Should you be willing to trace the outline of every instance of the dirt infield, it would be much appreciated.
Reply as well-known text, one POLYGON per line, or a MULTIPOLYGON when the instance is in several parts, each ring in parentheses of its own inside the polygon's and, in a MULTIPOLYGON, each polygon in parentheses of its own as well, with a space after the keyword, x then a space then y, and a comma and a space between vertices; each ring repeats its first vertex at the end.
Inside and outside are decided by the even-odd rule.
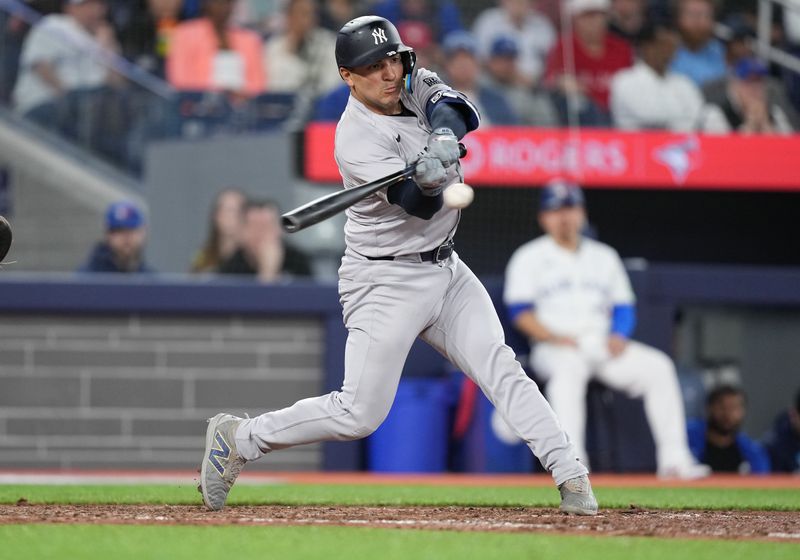
POLYGON ((800 543, 800 512, 744 511, 727 512, 646 510, 634 506, 626 510, 603 510, 594 518, 565 516, 552 509, 528 508, 466 507, 259 506, 255 507, 228 507, 222 512, 210 512, 199 506, 135 505, 30 505, 22 499, 17 505, 0 505, 0 524, 42 523, 65 524, 203 525, 320 526, 347 526, 436 530, 624 536, 653 536, 657 537, 765 540, 800 543))

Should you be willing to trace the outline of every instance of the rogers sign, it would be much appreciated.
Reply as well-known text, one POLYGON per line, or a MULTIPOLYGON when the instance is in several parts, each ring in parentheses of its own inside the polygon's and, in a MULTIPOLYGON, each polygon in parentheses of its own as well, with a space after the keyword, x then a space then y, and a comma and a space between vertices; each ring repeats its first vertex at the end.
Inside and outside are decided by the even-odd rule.
MULTIPOLYGON (((466 181, 472 185, 486 187, 531 187, 540 185, 557 176, 569 176, 587 187, 681 189, 760 190, 800 190, 800 175, 797 171, 796 160, 800 150, 800 137, 674 134, 663 132, 623 132, 615 130, 585 129, 578 130, 511 127, 497 127, 472 133, 463 138, 469 152, 462 162, 466 181)), ((333 156, 335 124, 313 123, 307 127, 305 134, 304 173, 307 180, 334 183, 341 182, 333 156)))
POLYGON ((498 181, 508 185, 530 185, 543 177, 562 174, 577 176, 587 172, 609 176, 622 176, 628 172, 630 158, 624 143, 616 139, 593 139, 561 138, 555 135, 549 137, 512 134, 504 135, 469 135, 463 139, 469 154, 462 162, 465 176, 474 183, 498 181))

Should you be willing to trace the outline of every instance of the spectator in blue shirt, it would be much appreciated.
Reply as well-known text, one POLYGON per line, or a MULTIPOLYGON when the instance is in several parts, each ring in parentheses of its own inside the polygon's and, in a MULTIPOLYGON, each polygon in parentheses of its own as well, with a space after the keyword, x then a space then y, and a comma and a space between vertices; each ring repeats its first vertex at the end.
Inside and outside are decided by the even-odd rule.
POLYGON ((519 118, 512 108, 509 100, 501 93, 483 85, 478 81, 481 71, 480 64, 477 57, 478 45, 477 41, 471 33, 464 31, 458 31, 447 35, 441 48, 445 59, 444 71, 452 88, 466 94, 479 110, 481 116, 482 128, 491 125, 500 126, 521 125, 519 118))
POLYGON ((145 263, 143 253, 146 237, 145 219, 142 211, 134 203, 127 201, 120 201, 110 205, 106 212, 106 232, 103 240, 97 243, 86 261, 80 268, 79 272, 108 273, 151 273, 155 271, 145 263))
POLYGON ((706 420, 697 419, 687 423, 690 449, 697 460, 711 467, 713 472, 728 472, 744 474, 762 474, 769 473, 771 469, 769 456, 764 448, 741 431, 741 427, 746 413, 745 395, 742 389, 729 385, 722 385, 710 391, 706 403, 706 420))
POLYGON ((778 415, 771 430, 766 436, 764 442, 770 456, 773 472, 782 472, 800 474, 800 390, 798 390, 795 400, 794 406, 778 415))
POLYGON ((338 122, 347 105, 350 94, 350 88, 345 82, 319 98, 316 102, 312 120, 316 121, 333 122, 338 122))
POLYGON ((714 7, 713 0, 679 0, 677 5, 676 24, 682 39, 682 45, 674 55, 671 66, 672 71, 685 75, 691 79, 699 86, 709 81, 723 77, 726 73, 727 69, 725 57, 725 50, 721 42, 714 38, 714 7))

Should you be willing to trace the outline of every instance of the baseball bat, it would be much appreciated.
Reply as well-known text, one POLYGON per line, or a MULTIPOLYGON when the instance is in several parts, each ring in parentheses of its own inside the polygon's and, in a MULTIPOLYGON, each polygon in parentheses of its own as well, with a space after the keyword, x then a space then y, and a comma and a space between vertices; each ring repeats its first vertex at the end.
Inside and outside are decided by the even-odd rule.
MULTIPOLYGON (((387 176, 354 188, 341 190, 321 197, 282 215, 281 221, 283 229, 290 233, 294 233, 331 217, 346 209, 359 201, 384 188, 403 181, 413 176, 417 161, 405 168, 387 176)), ((465 146, 459 142, 460 158, 465 157, 467 151, 465 146)))

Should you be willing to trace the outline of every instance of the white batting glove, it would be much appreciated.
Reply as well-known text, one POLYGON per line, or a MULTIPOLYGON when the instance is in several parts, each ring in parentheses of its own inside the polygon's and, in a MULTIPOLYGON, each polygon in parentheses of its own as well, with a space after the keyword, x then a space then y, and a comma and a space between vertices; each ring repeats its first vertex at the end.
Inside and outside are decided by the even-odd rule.
POLYGON ((423 194, 427 196, 436 196, 441 193, 447 178, 445 169, 441 161, 436 157, 431 154, 427 153, 421 157, 416 166, 415 173, 413 179, 420 188, 423 194))
POLYGON ((429 137, 427 144, 428 153, 440 160, 445 168, 449 167, 454 164, 459 160, 459 150, 458 139, 450 128, 442 127, 434 130, 429 137))

